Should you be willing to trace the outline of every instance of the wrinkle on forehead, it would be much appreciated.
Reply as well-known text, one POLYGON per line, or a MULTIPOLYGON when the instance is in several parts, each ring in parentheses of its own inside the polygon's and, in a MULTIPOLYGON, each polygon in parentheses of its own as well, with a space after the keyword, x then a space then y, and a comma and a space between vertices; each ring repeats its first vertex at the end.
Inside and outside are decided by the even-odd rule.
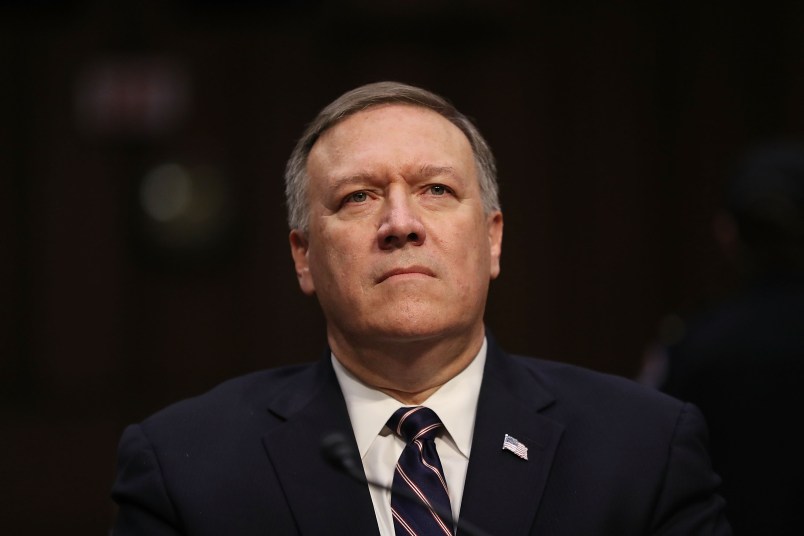
POLYGON ((350 116, 323 133, 312 148, 307 161, 307 169, 309 180, 307 194, 312 205, 352 186, 374 185, 381 186, 390 181, 405 181, 411 184, 423 182, 439 176, 462 187, 464 194, 472 192, 469 197, 481 196, 477 167, 469 140, 461 130, 447 119, 432 110, 408 105, 392 104, 367 109, 350 116))
MULTIPOLYGON (((437 177, 442 177, 447 176, 455 178, 460 177, 453 166, 440 166, 429 164, 422 164, 411 174, 414 179, 425 180, 437 177)), ((361 184, 373 182, 376 178, 372 172, 368 171, 354 173, 343 177, 334 177, 330 182, 332 189, 337 189, 343 186, 355 184, 361 184)))

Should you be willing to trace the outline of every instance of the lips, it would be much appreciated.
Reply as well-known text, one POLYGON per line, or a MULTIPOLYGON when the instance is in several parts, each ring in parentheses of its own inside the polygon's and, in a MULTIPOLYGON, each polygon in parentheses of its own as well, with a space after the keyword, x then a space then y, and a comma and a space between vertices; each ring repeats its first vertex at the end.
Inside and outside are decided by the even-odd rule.
POLYGON ((428 268, 423 266, 410 266, 408 267, 397 267, 382 273, 382 275, 377 279, 377 283, 381 283, 386 280, 392 277, 401 275, 414 274, 424 275, 432 277, 435 277, 434 272, 428 268))

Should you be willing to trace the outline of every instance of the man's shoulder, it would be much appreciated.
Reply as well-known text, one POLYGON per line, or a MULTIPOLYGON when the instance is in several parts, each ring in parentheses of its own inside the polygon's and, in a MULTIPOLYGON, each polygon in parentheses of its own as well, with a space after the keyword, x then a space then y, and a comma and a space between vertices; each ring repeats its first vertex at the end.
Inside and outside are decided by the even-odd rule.
POLYGON ((157 434, 162 431, 182 429, 186 431, 214 428, 239 427, 250 422, 259 422, 268 418, 269 409, 276 400, 290 394, 300 395, 300 390, 312 384, 316 368, 316 362, 285 366, 253 372, 226 380, 203 393, 177 401, 155 412, 142 421, 141 426, 146 433, 157 434))
POLYGON ((644 385, 633 379, 611 373, 599 371, 571 363, 521 355, 508 355, 513 366, 525 370, 539 384, 559 401, 593 405, 607 402, 611 406, 634 407, 634 405, 644 404, 648 407, 660 407, 677 411, 682 402, 654 388, 644 385))

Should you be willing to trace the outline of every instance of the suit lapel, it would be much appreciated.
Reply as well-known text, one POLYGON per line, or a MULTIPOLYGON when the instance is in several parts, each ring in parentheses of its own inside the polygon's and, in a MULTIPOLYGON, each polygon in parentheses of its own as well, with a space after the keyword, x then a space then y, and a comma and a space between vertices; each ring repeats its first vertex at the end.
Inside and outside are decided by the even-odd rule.
POLYGON ((563 431, 563 426, 540 415, 539 411, 551 404, 554 399, 527 369, 520 366, 498 348, 489 337, 490 343, 478 405, 473 441, 461 508, 460 517, 494 535, 513 534, 527 534, 534 520, 559 440, 563 431), (506 433, 528 447, 528 460, 522 459, 513 453, 502 448, 506 433))
POLYGON ((271 403, 269 410, 285 421, 262 438, 265 447, 298 525, 300 534, 364 535, 379 534, 375 515, 367 486, 359 483, 332 467, 322 458, 321 441, 328 433, 339 432, 349 438, 356 453, 357 448, 344 400, 327 355, 315 368, 311 376, 291 385, 271 403))
MULTIPOLYGON (((541 410, 553 403, 554 399, 528 370, 503 353, 489 336, 489 350, 479 399, 471 454, 461 506, 461 518, 493 535, 527 534, 533 524, 559 440, 565 427, 539 414, 541 410), (514 437, 528 447, 528 461, 501 447, 506 434, 514 437)), ((304 377, 291 384, 270 403, 269 410, 285 422, 277 426, 263 437, 263 442, 299 528, 300 534, 363 535, 379 534, 368 488, 331 467, 321 456, 321 439, 331 432, 342 432, 357 449, 344 399, 327 356, 304 377)))

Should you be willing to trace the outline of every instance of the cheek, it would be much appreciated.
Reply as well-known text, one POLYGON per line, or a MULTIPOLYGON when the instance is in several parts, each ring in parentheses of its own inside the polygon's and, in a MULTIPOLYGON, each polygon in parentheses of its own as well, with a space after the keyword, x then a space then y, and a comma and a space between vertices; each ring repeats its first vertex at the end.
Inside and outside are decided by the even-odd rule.
POLYGON ((483 287, 490 277, 490 252, 487 240, 462 240, 451 244, 446 252, 450 260, 449 270, 455 279, 460 293, 469 293, 483 287))
POLYGON ((477 221, 473 227, 466 231, 463 236, 467 237, 471 237, 471 240, 465 240, 466 247, 471 249, 471 253, 467 255, 467 262, 471 262, 478 266, 482 265, 484 271, 488 269, 488 260, 490 256, 490 247, 488 235, 488 231, 483 221, 477 221))
POLYGON ((330 285, 345 286, 349 279, 354 277, 358 272, 360 257, 357 253, 359 245, 347 233, 332 233, 322 232, 318 234, 318 238, 311 251, 311 269, 317 279, 328 281, 330 285))

